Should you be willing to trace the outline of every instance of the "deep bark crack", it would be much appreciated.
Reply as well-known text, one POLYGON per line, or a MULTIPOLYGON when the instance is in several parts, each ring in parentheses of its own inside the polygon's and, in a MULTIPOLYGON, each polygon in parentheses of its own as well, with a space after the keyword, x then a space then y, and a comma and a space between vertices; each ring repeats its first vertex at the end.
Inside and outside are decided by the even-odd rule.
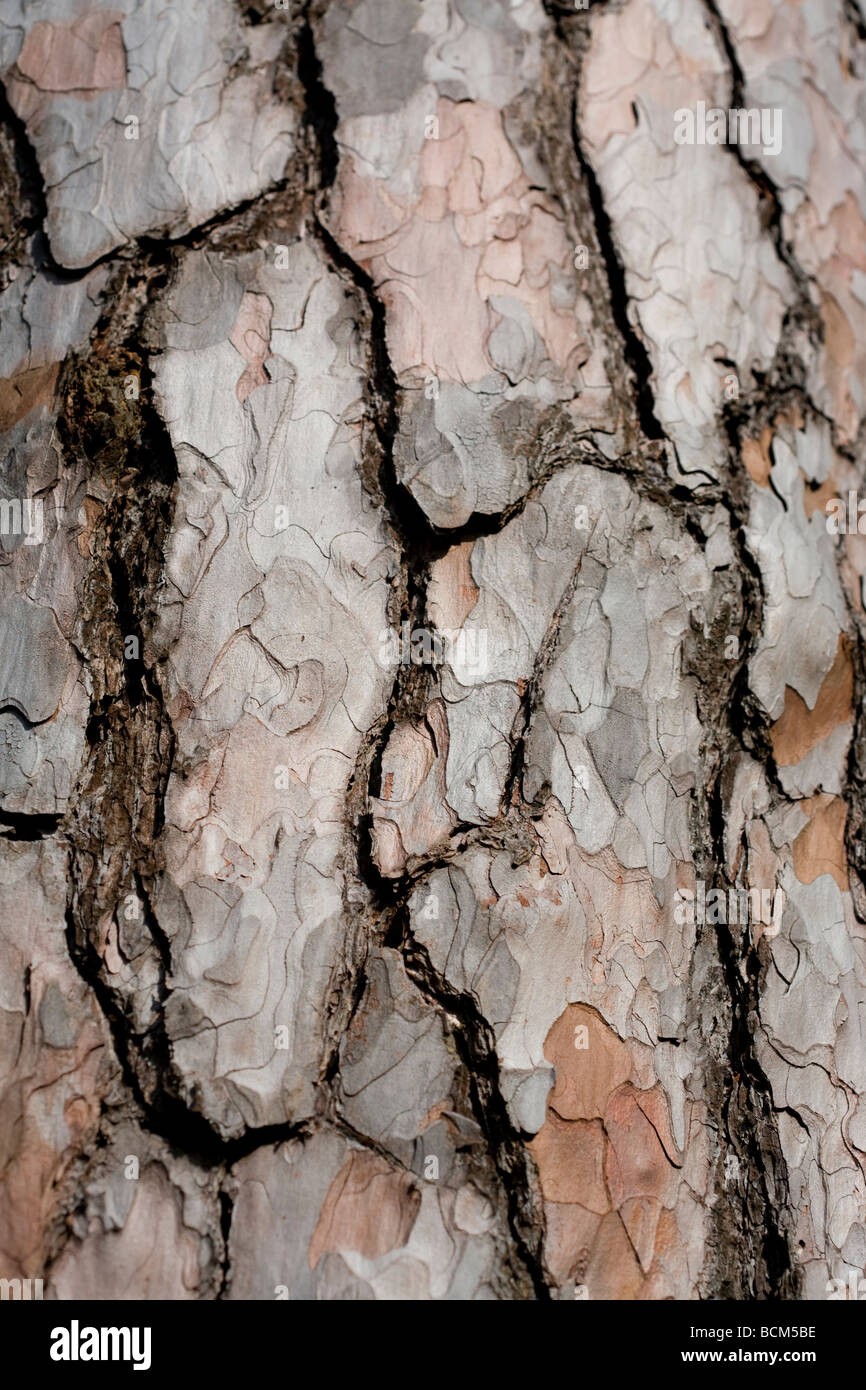
MULTIPOLYGON (((370 848, 370 821, 366 806, 388 738, 397 719, 422 711, 429 691, 423 668, 399 666, 385 719, 377 722, 372 744, 363 743, 346 803, 355 802, 354 831, 347 842, 355 846, 355 878, 387 923, 381 934, 382 943, 399 945, 408 978, 440 1012, 451 1030, 467 1073, 476 1117, 488 1141, 491 1160, 507 1197, 510 1231, 519 1263, 525 1267, 537 1297, 549 1296, 540 1253, 544 1226, 532 1187, 531 1160, 510 1123, 498 1085, 498 1066, 491 1032, 470 995, 460 995, 434 973, 424 950, 415 944, 409 931, 406 900, 416 881, 404 877, 397 885, 381 879, 370 848)), ((385 307, 370 275, 341 248, 319 214, 316 219, 317 235, 332 264, 352 282, 366 307, 368 364, 367 405, 374 432, 372 477, 401 550, 404 583, 400 619, 424 624, 429 563, 463 539, 501 530, 518 506, 492 518, 474 516, 460 531, 439 534, 427 520, 417 502, 396 476, 394 445, 399 427, 400 394, 388 352, 385 307)), ((324 86, 307 3, 299 45, 299 75, 307 90, 306 119, 313 134, 323 196, 334 183, 338 167, 336 103, 324 86)), ((362 966, 357 963, 336 980, 331 992, 350 999, 349 1009, 343 1008, 323 1073, 331 1081, 336 1075, 340 1042, 362 997, 362 966)))

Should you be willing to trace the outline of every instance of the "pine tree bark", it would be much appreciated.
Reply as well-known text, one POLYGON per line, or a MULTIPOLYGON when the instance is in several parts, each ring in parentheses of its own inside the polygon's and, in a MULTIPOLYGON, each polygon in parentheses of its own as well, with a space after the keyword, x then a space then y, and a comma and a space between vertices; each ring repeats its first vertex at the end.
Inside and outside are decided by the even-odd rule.
POLYGON ((866 19, 855 0, 596 0, 583 7, 560 0, 194 0, 93 3, 10 8, 0 23, 0 165, 9 195, 0 225, 0 420, 7 442, 0 503, 0 1039, 0 1278, 41 1278, 55 1299, 813 1299, 866 1268, 866 797, 863 489, 866 352, 866 19))

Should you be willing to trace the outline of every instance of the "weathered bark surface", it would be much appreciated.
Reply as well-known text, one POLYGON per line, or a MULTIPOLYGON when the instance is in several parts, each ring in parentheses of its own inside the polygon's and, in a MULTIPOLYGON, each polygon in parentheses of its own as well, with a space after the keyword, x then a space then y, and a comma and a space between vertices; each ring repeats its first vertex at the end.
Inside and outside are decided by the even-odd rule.
POLYGON ((43 535, 4 522, 0 546, 0 1060, 0 1277, 43 1277, 48 1298, 823 1298, 829 1281, 866 1267, 866 809, 864 538, 828 527, 827 503, 863 486, 866 397, 866 21, 853 0, 612 0, 582 9, 542 0, 318 0, 46 3, 6 4, 0 29, 5 210, 0 221, 0 426, 7 432, 2 497, 43 503, 43 535), (783 111, 782 146, 676 143, 675 111, 699 104, 783 111), (762 891, 782 916, 733 911, 733 889, 762 891))

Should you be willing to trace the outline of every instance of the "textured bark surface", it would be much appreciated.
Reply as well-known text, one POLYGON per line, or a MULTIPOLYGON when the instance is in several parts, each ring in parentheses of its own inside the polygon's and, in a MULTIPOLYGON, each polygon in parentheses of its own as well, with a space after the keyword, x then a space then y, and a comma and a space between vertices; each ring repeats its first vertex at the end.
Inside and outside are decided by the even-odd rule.
POLYGON ((0 521, 0 1278, 44 1278, 47 1298, 263 1299, 817 1298, 866 1267, 866 735, 866 538, 830 524, 834 501, 866 487, 866 19, 854 0, 592 0, 284 0, 184 0, 9 0, 1 19, 0 422, 6 441, 0 521), (782 111, 782 143, 677 143, 674 113, 700 104, 782 111))

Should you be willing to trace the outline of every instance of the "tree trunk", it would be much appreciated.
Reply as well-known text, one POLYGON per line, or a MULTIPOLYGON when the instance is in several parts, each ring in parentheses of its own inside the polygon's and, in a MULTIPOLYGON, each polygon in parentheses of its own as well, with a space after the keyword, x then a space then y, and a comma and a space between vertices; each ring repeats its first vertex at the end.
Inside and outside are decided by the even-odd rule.
POLYGON ((865 20, 854 0, 592 0, 317 0, 94 3, 14 12, 0 26, 3 181, 0 414, 8 442, 0 505, 2 1030, 0 1276, 43 1279, 47 1297, 101 1299, 816 1299, 866 1266, 866 851, 863 846, 866 544, 858 532, 866 394, 865 20))

